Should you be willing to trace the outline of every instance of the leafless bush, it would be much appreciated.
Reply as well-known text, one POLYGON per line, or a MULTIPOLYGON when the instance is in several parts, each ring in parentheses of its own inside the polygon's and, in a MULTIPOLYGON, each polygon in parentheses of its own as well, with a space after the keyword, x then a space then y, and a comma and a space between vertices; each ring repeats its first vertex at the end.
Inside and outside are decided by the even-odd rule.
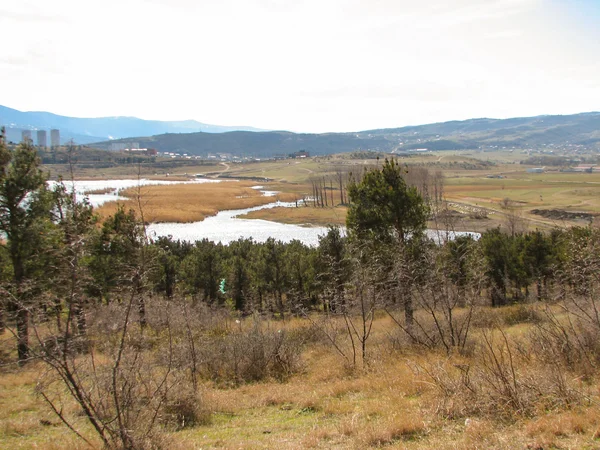
POLYGON ((300 355, 304 343, 301 335, 293 331, 274 327, 269 323, 264 322, 257 316, 253 316, 251 325, 247 328, 243 322, 239 321, 226 333, 218 335, 205 335, 201 340, 198 351, 200 372, 207 378, 226 383, 239 383, 262 380, 269 377, 280 379, 285 379, 302 368, 300 355))
POLYGON ((208 425, 211 421, 211 414, 206 408, 200 396, 194 389, 190 389, 188 385, 174 387, 168 399, 166 400, 161 417, 161 422, 165 427, 177 430, 202 425, 208 425))
POLYGON ((479 255, 473 253, 469 241, 441 247, 433 244, 421 245, 418 258, 399 255, 394 268, 395 283, 401 292, 401 297, 410 298, 410 308, 415 311, 409 315, 406 311, 406 299, 404 319, 398 314, 397 307, 393 304, 386 307, 386 311, 406 336, 409 343, 423 346, 430 349, 443 348, 448 354, 455 350, 463 351, 469 341, 469 335, 483 284, 483 275, 476 269, 479 255))
POLYGON ((600 286, 600 230, 588 228, 586 229, 574 229, 567 243, 568 259, 558 274, 562 286, 558 293, 559 301, 554 305, 548 305, 544 310, 545 321, 538 324, 530 333, 530 338, 534 351, 548 363, 575 370, 585 377, 593 377, 600 365, 600 305, 597 294, 600 286))
POLYGON ((408 328, 399 314, 388 308, 388 313, 393 319, 398 327, 398 332, 390 334, 391 345, 396 350, 401 351, 415 346, 424 347, 430 350, 442 349, 448 354, 455 350, 462 354, 471 354, 474 342, 470 335, 472 316, 478 313, 476 308, 453 311, 452 319, 453 324, 458 330, 453 330, 444 318, 433 317, 430 311, 419 310, 415 313, 414 320, 415 327, 408 328), (456 336, 460 336, 460 340, 456 340, 454 345, 448 339, 454 332, 456 336))
POLYGON ((546 362, 575 370, 585 376, 591 376, 596 372, 600 364, 600 328, 586 314, 582 315, 580 309, 574 310, 571 302, 566 302, 554 308, 547 307, 545 311, 547 320, 536 325, 530 332, 530 338, 533 350, 546 362))
POLYGON ((542 410, 568 407, 586 401, 587 397, 576 378, 565 367, 551 365, 539 360, 521 343, 510 340, 506 334, 499 330, 482 332, 473 358, 469 361, 448 359, 426 364, 413 364, 414 371, 428 383, 432 383, 437 392, 434 407, 437 413, 445 417, 455 418, 473 416, 487 416, 509 420, 519 416, 530 416, 542 410))
POLYGON ((377 265, 361 264, 363 249, 357 248, 358 257, 351 258, 350 263, 354 266, 351 279, 346 283, 341 284, 332 289, 343 294, 332 295, 330 312, 316 319, 307 314, 304 315, 311 321, 312 327, 319 331, 318 335, 323 336, 328 343, 334 348, 337 354, 343 358, 347 368, 352 371, 359 367, 366 368, 369 363, 369 358, 367 345, 371 336, 376 310, 380 307, 385 290, 379 289, 382 279, 379 275, 380 269, 377 265))
POLYGON ((78 351, 79 341, 84 337, 70 334, 56 334, 55 344, 50 350, 47 345, 49 332, 35 326, 41 349, 36 356, 46 363, 48 369, 38 383, 38 392, 63 422, 83 439, 78 420, 67 412, 73 399, 81 410, 81 416, 87 420, 106 448, 156 448, 162 445, 161 424, 178 427, 205 421, 206 412, 200 413, 202 404, 186 373, 173 363, 174 339, 169 319, 172 313, 172 304, 156 299, 145 299, 146 311, 161 310, 166 319, 165 327, 157 333, 148 326, 142 328, 134 326, 138 302, 133 291, 127 302, 96 308, 97 318, 90 317, 90 327, 85 340, 88 344, 84 351, 78 351), (107 321, 111 316, 116 325, 110 329, 107 321), (194 399, 194 404, 184 402, 182 391, 189 400, 194 399))
POLYGON ((483 307, 478 309, 477 313, 473 315, 472 324, 472 328, 485 329, 499 327, 512 326, 520 324, 537 324, 545 321, 546 318, 541 306, 537 304, 521 304, 499 307, 483 307))

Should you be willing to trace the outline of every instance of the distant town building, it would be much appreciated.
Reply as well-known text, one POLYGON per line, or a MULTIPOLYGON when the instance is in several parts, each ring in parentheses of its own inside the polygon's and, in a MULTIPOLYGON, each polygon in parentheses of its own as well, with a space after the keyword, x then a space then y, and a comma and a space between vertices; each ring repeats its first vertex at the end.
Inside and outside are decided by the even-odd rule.
POLYGON ((32 134, 31 130, 22 130, 22 141, 25 142, 32 142, 32 134))
POLYGON ((290 154, 289 156, 292 158, 306 158, 310 156, 308 151, 304 150, 301 150, 290 154))
POLYGON ((545 168, 529 168, 525 171, 528 173, 543 173, 545 172, 545 168))
POLYGON ((125 148, 124 151, 127 152, 133 152, 139 154, 145 154, 151 156, 155 156, 159 153, 156 149, 150 148, 125 148))
POLYGON ((561 169, 560 172, 565 172, 586 173, 591 173, 598 172, 600 171, 598 167, 596 165, 592 164, 581 164, 575 167, 570 167, 565 169, 561 169))
POLYGON ((588 173, 592 173, 596 165, 594 164, 581 164, 574 168, 574 171, 579 172, 588 173))
POLYGON ((38 130, 37 133, 37 145, 44 148, 47 147, 47 132, 44 130, 38 130))
POLYGON ((112 151, 127 151, 138 150, 140 149, 139 142, 114 142, 109 144, 109 150, 112 151))
POLYGON ((57 129, 51 129, 50 132, 51 147, 59 147, 60 145, 60 131, 57 129))
POLYGON ((109 146, 109 150, 112 151, 124 151, 127 147, 125 143, 111 143, 109 146))

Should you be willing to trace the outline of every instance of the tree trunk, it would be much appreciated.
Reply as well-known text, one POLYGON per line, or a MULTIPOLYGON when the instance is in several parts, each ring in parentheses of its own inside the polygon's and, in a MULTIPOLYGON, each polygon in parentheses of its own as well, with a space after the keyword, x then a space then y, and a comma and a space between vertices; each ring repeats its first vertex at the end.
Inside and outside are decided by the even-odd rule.
POLYGON ((407 329, 412 330, 414 323, 414 315, 413 300, 411 294, 404 294, 404 300, 405 320, 407 329))
POLYGON ((282 296, 282 292, 278 290, 277 293, 277 303, 280 314, 281 319, 284 320, 285 320, 285 315, 283 301, 282 296))
POLYGON ((20 365, 26 363, 29 357, 29 311, 25 307, 18 305, 16 316, 16 320, 18 344, 18 360, 20 365))
POLYGON ((78 332, 81 336, 85 336, 87 332, 87 325, 86 321, 85 312, 81 299, 76 299, 74 306, 74 313, 76 321, 76 324, 78 332))

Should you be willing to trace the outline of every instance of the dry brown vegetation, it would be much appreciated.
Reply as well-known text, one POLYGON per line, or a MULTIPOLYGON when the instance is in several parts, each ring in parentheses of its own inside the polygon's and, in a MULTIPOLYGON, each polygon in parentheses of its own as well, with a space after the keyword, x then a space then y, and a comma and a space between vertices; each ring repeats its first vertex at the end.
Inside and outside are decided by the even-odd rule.
POLYGON ((300 206, 297 208, 279 207, 254 211, 239 217, 243 218, 268 220, 292 224, 304 224, 321 225, 325 226, 330 224, 345 225, 347 209, 346 207, 341 207, 317 208, 309 206, 300 206))
MULTIPOLYGON (((124 203, 126 209, 139 210, 140 205, 144 212, 144 219, 148 222, 189 222, 200 221, 209 216, 215 215, 218 211, 225 210, 240 209, 267 204, 275 201, 277 197, 264 197, 260 191, 252 188, 257 183, 243 182, 223 182, 218 183, 183 184, 160 186, 143 186, 122 191, 122 195, 129 198, 124 203)), ((118 207, 117 202, 110 202, 97 209, 100 216, 105 217, 114 214, 118 207)), ((293 194, 281 194, 282 201, 292 201, 297 197, 293 194)))
MULTIPOLYGON (((599 383, 593 370, 585 375, 559 358, 547 359, 548 354, 537 350, 541 332, 557 320, 566 325, 568 317, 559 308, 536 305, 477 310, 472 338, 465 351, 449 353, 406 343, 391 317, 377 313, 369 345, 368 363, 363 369, 350 367, 326 338, 323 320, 331 320, 327 326, 335 330, 338 345, 349 344, 342 318, 296 318, 282 322, 253 316, 240 320, 226 311, 175 303, 165 308, 164 301, 147 299, 148 326, 145 339, 134 326, 126 347, 145 362, 138 378, 143 384, 161 378, 166 364, 171 364, 172 385, 158 416, 163 432, 147 437, 145 448, 245 448, 328 448, 351 449, 382 448, 429 449, 596 448, 600 427, 599 383)), ((95 448, 102 447, 75 403, 71 402, 42 363, 34 363, 21 370, 5 368, 0 375, 0 397, 4 406, 0 415, 0 445, 4 448, 87 448, 49 411, 37 391, 60 399, 63 414, 95 448)), ((110 319, 122 306, 113 305, 110 309, 99 307, 92 316, 90 334, 94 347, 96 367, 84 369, 88 355, 75 356, 81 371, 100 379, 112 366, 112 352, 118 336, 110 319)), ((553 342, 551 334, 542 338, 550 353, 553 342)), ((584 360, 578 362, 591 369, 584 360)), ((425 324, 427 313, 420 320, 425 324)))

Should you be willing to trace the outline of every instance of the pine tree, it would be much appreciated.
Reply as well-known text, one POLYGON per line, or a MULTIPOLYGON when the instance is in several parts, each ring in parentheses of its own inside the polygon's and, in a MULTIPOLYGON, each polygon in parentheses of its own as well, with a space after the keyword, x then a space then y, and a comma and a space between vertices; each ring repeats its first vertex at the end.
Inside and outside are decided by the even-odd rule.
POLYGON ((6 237, 6 242, 3 246, 7 253, 12 266, 12 285, 8 296, 7 309, 16 318, 18 357, 20 363, 24 363, 29 357, 29 318, 33 293, 34 275, 38 268, 40 242, 44 239, 48 228, 52 224, 51 217, 52 205, 50 195, 46 188, 46 177, 40 169, 40 161, 34 147, 28 142, 23 142, 13 151, 8 150, 3 135, 0 139, 0 229, 6 237))

